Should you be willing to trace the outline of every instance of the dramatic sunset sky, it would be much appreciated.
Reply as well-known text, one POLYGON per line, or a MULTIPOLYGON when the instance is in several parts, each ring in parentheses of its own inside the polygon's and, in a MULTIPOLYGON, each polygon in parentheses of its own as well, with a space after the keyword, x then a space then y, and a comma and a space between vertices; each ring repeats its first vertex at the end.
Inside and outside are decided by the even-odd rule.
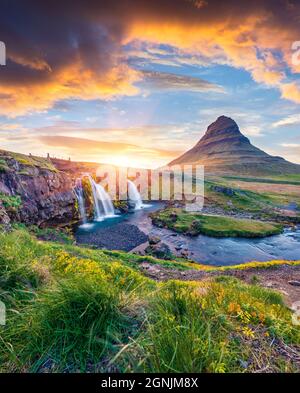
POLYGON ((165 164, 195 144, 211 122, 221 115, 231 116, 255 145, 274 155, 280 155, 291 161, 300 163, 300 61, 293 61, 292 43, 300 40, 300 0, 219 1, 215 0, 90 0, 82 1, 59 0, 0 0, 0 40, 6 44, 7 64, 0 67, 0 149, 43 155, 47 153, 59 157, 146 167, 155 167, 165 164))

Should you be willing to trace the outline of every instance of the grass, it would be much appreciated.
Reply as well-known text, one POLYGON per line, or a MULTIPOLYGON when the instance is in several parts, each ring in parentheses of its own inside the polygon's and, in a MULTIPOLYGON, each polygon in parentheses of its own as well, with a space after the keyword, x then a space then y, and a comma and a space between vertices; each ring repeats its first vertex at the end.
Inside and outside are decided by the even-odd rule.
POLYGON ((236 180, 248 182, 257 182, 261 183, 278 184, 299 185, 300 185, 300 175, 286 175, 284 176, 272 177, 268 178, 260 177, 250 177, 230 176, 224 176, 224 179, 232 180, 236 180))
POLYGON ((192 235, 202 234, 210 236, 219 237, 262 237, 277 234, 282 232, 282 227, 280 224, 264 222, 254 220, 238 219, 230 217, 204 215, 197 213, 191 213, 179 208, 173 209, 168 208, 151 214, 151 217, 154 224, 161 226, 165 226, 175 231, 192 235))
POLYGON ((20 196, 18 195, 8 195, 0 192, 0 200, 5 208, 9 211, 12 212, 17 212, 20 207, 21 207, 22 201, 20 196))
MULTIPOLYGON (((275 192, 257 192, 233 187, 228 180, 230 179, 220 178, 211 178, 205 182, 205 190, 206 204, 219 207, 225 211, 234 211, 238 213, 243 212, 250 213, 260 218, 267 219, 271 221, 275 221, 279 218, 286 219, 286 217, 281 215, 276 209, 280 208, 292 202, 300 205, 300 197, 294 194, 293 195, 283 194, 279 194, 275 192), (213 189, 215 185, 229 187, 234 190, 234 195, 227 195, 221 192, 217 192, 213 189)), ((300 217, 298 213, 298 220, 295 218, 298 222, 300 217)))
MULTIPOLYGON (((60 227, 52 228, 49 227, 43 228, 40 227, 33 225, 27 228, 32 233, 39 239, 49 241, 53 241, 66 244, 74 244, 75 240, 72 232, 70 228, 66 227, 67 228, 58 228, 60 227)), ((15 224, 14 226, 16 229, 24 227, 23 225, 19 224, 15 224)))
MULTIPOLYGON (((17 161, 21 165, 26 167, 37 167, 43 169, 49 170, 57 173, 57 170, 53 164, 48 160, 46 158, 34 156, 29 156, 19 153, 11 152, 3 150, 0 150, 0 172, 10 171, 9 165, 8 161, 12 159, 17 161)), ((29 175, 30 174, 23 170, 19 174, 25 174, 29 175)))
MULTIPOLYGON (((284 338, 287 342, 295 335, 283 324, 274 322, 285 318, 285 312, 280 295, 260 288, 256 286, 248 286, 241 284, 238 280, 225 277, 220 277, 210 282, 194 283, 184 283, 177 281, 171 281, 164 285, 159 292, 152 300, 145 334, 138 338, 134 347, 140 354, 141 371, 156 372, 216 372, 243 371, 242 362, 248 363, 254 351, 251 347, 252 340, 261 340, 274 334, 284 338)), ((280 368, 280 364, 275 359, 272 367, 276 369, 280 368)), ((267 360, 272 351, 268 347, 267 360)), ((260 362, 265 355, 263 351, 260 355, 260 362)), ((248 371, 254 366, 249 364, 248 371)))
POLYGON ((281 295, 273 291, 261 288, 257 285, 247 285, 234 278, 220 277, 200 282, 188 282, 172 281, 158 284, 139 273, 138 264, 143 258, 129 254, 81 248, 68 244, 60 244, 40 241, 22 228, 9 233, 0 233, 0 298, 7 306, 7 325, 0 327, 0 372, 60 372, 113 371, 204 372, 240 372, 258 370, 262 367, 268 367, 270 371, 296 371, 295 364, 280 352, 280 345, 293 346, 300 343, 299 330, 291 323, 291 312, 283 303, 281 295))

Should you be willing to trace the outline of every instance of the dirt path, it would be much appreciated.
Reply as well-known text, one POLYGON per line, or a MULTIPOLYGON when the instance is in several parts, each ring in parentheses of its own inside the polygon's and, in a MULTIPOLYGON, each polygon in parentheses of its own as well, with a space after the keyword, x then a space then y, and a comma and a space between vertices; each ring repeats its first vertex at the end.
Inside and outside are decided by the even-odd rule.
POLYGON ((185 281, 200 281, 208 278, 209 277, 220 275, 230 275, 249 283, 257 282, 257 284, 270 289, 276 290, 282 293, 287 304, 289 307, 296 301, 300 301, 300 286, 292 285, 288 282, 292 281, 296 281, 300 282, 300 266, 283 265, 279 267, 259 268, 248 268, 243 270, 237 269, 233 269, 225 271, 215 271, 211 272, 195 270, 188 270, 182 271, 174 269, 169 269, 157 264, 156 265, 145 262, 140 265, 143 273, 153 279, 160 281, 164 281, 172 279, 177 279, 185 281))

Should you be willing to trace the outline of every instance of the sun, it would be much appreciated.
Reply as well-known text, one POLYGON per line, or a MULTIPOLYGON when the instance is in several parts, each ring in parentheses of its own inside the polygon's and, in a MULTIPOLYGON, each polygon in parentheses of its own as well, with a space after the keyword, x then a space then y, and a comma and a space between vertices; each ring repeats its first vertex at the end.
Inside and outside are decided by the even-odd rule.
POLYGON ((148 168, 150 165, 147 160, 143 160, 136 159, 131 156, 121 155, 114 155, 114 156, 104 159, 105 163, 115 165, 121 167, 129 167, 144 168, 148 168))

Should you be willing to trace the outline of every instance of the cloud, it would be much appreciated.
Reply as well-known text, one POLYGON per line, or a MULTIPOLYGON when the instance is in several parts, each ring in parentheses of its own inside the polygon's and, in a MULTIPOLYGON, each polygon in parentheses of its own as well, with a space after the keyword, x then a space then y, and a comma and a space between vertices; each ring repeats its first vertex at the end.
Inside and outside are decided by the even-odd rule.
POLYGON ((144 66, 150 64, 155 64, 167 66, 177 67, 186 66, 206 67, 210 65, 213 59, 204 58, 206 57, 196 54, 188 53, 177 48, 173 47, 161 48, 159 45, 143 44, 138 41, 134 41, 130 46, 130 49, 126 51, 128 58, 128 63, 137 66, 144 66))
POLYGON ((280 144, 281 146, 286 147, 296 148, 300 148, 300 144, 294 143, 284 143, 280 144))
POLYGON ((24 128, 21 124, 17 123, 0 123, 0 132, 14 131, 23 130, 24 128))
POLYGON ((113 155, 115 152, 120 153, 135 150, 139 147, 138 146, 124 143, 119 143, 102 141, 92 140, 84 138, 80 138, 65 136, 40 136, 38 139, 43 143, 49 146, 60 147, 67 147, 72 150, 76 150, 80 151, 87 150, 91 153, 92 152, 98 152, 98 153, 110 151, 113 155))
POLYGON ((291 115, 275 122, 272 125, 273 128, 275 128, 283 126, 287 126, 291 125, 298 124, 300 123, 300 115, 296 114, 295 115, 291 115))
POLYGON ((173 159, 182 153, 182 151, 171 151, 162 149, 150 148, 132 144, 119 142, 112 142, 65 136, 48 136, 50 135, 37 137, 39 141, 46 146, 51 147, 55 147, 55 151, 74 157, 81 157, 81 159, 88 160, 94 159, 98 162, 108 162, 110 163, 117 162, 118 157, 123 157, 130 161, 134 162, 138 159, 142 162, 152 165, 156 162, 164 162, 169 159, 173 159))
MULTIPOLYGON (((202 58, 212 64, 225 64, 247 70, 257 82, 279 89, 283 98, 300 103, 300 89, 294 78, 300 67, 292 63, 291 44, 299 38, 299 23, 300 3, 295 1, 272 1, 266 0, 247 2, 232 0, 221 3, 216 0, 203 1, 179 0, 133 0, 87 1, 30 0, 26 2, 12 1, 1 4, 0 25, 0 36, 7 49, 7 65, 0 70, 0 113, 13 116, 34 110, 43 111, 61 100, 76 99, 110 99, 122 95, 134 95, 140 92, 136 85, 145 75, 131 66, 125 48, 134 42, 141 42, 152 47, 162 45, 172 47, 186 56, 202 58)), ((167 60, 162 52, 151 55, 167 60)), ((173 81, 177 86, 183 83, 173 81)))
POLYGON ((172 91, 176 91, 181 90, 197 92, 210 91, 219 92, 223 92, 223 89, 219 86, 209 82, 200 78, 192 77, 188 76, 162 72, 150 71, 144 70, 146 71, 141 71, 143 75, 143 86, 147 87, 154 90, 165 91, 163 90, 172 91))
POLYGON ((101 140, 107 142, 115 142, 115 140, 136 146, 137 140, 140 145, 147 149, 153 149, 153 145, 157 149, 164 150, 167 145, 169 150, 176 151, 181 151, 188 148, 202 135, 198 134, 201 130, 198 123, 166 124, 144 124, 128 127, 100 127, 93 125, 90 126, 76 121, 68 121, 58 120, 49 125, 33 129, 26 135, 35 140, 39 136, 67 136, 94 140, 95 139, 101 140))
POLYGON ((283 143, 279 144, 279 149, 273 151, 273 154, 281 156, 292 162, 300 164, 300 144, 298 143, 283 143))
POLYGON ((300 103, 300 85, 297 83, 287 83, 281 85, 281 93, 282 98, 288 99, 297 103, 300 103))

